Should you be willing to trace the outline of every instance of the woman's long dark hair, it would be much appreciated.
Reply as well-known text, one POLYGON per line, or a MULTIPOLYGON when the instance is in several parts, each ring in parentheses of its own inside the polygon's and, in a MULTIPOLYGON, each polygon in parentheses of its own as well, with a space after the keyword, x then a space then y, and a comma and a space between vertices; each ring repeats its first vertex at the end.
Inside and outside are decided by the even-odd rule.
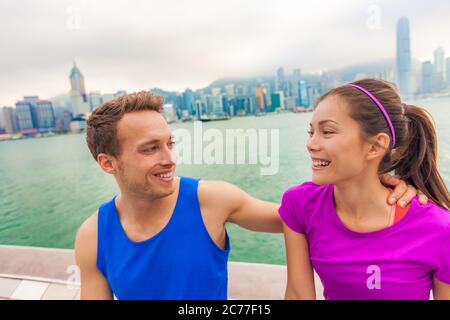
POLYGON ((432 201, 444 208, 450 209, 450 195, 446 185, 438 170, 437 161, 437 136, 432 117, 425 109, 412 105, 402 103, 401 99, 395 87, 388 82, 374 79, 363 79, 353 83, 364 88, 373 94, 384 107, 390 118, 395 129, 396 141, 395 149, 392 149, 392 135, 387 123, 380 110, 368 96, 356 88, 345 85, 331 90, 319 98, 315 106, 329 96, 337 96, 345 101, 349 108, 350 116, 359 123, 362 129, 363 138, 367 138, 380 133, 387 133, 391 139, 390 146, 380 164, 379 173, 386 173, 394 170, 398 177, 420 190, 432 201))

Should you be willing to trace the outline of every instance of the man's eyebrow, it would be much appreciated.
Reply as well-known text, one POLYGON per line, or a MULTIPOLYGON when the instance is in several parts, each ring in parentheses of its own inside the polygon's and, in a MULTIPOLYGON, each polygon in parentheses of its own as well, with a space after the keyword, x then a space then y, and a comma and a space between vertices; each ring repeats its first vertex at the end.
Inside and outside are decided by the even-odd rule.
MULTIPOLYGON (((160 139, 154 139, 147 141, 140 144, 139 143, 139 147, 140 147, 153 144, 158 143, 162 140, 160 139)), ((173 135, 171 135, 168 140, 171 141, 175 139, 173 135)))
POLYGON ((144 142, 140 144, 139 143, 139 147, 140 147, 152 144, 158 143, 161 140, 157 139, 152 139, 154 140, 151 140, 144 142))
MULTIPOLYGON (((323 120, 319 122, 318 125, 321 125, 327 122, 332 122, 336 124, 338 124, 336 121, 332 120, 323 120)), ((311 122, 309 125, 312 126, 311 122)))

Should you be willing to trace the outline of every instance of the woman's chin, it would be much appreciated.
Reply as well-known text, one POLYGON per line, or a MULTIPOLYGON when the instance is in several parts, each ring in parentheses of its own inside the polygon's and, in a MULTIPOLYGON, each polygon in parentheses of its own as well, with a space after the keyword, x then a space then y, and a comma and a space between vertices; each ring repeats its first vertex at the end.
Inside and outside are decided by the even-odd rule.
POLYGON ((324 179, 323 177, 318 177, 317 175, 313 174, 312 177, 312 182, 317 185, 321 185, 332 184, 333 182, 328 179, 324 179))

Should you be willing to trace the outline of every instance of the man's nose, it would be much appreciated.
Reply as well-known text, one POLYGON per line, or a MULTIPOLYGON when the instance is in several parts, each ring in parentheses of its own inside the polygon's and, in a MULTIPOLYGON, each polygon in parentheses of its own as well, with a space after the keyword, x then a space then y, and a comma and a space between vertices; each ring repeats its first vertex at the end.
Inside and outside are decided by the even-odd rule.
POLYGON ((162 159, 163 157, 162 161, 164 165, 175 165, 176 163, 177 158, 175 153, 173 149, 166 147, 163 152, 164 153, 162 159))

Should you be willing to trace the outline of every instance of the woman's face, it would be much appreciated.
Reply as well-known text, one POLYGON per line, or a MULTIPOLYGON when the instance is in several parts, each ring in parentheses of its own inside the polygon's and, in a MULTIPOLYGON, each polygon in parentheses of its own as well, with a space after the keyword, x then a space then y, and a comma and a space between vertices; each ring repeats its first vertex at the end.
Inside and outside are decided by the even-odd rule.
POLYGON ((307 148, 310 154, 312 162, 312 181, 317 184, 335 184, 353 179, 363 174, 368 165, 367 156, 370 146, 364 142, 361 136, 360 125, 350 117, 347 106, 343 100, 337 96, 329 96, 318 105, 313 114, 312 120, 310 124, 310 137, 307 143, 307 148))

